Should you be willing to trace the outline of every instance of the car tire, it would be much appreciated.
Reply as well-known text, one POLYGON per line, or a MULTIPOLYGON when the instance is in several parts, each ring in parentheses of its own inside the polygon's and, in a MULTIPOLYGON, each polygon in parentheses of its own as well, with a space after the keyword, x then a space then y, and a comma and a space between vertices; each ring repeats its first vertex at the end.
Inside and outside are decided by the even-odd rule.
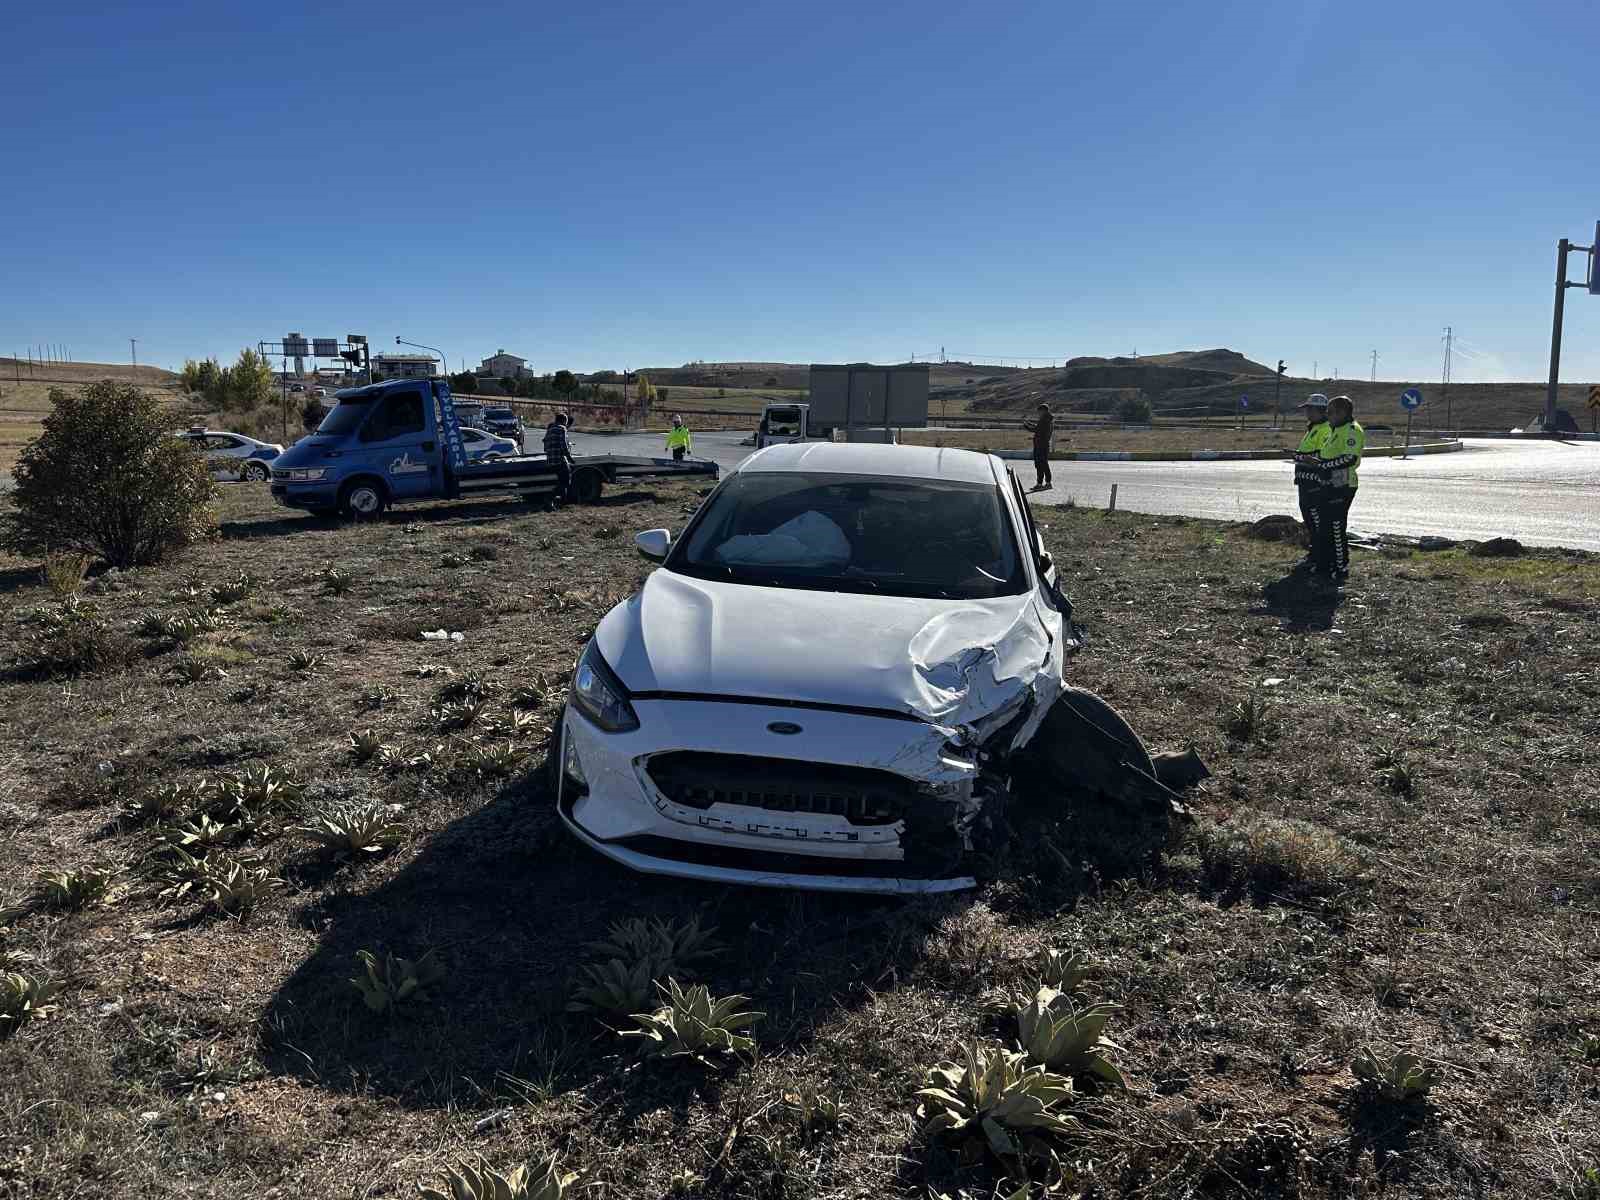
POLYGON ((605 481, 602 472, 590 466, 577 472, 573 480, 573 494, 578 501, 585 503, 595 503, 601 498, 605 481))
POLYGON ((260 462, 249 462, 244 467, 242 474, 243 480, 247 482, 263 482, 270 478, 270 469, 260 462))
POLYGON ((1067 688, 1047 714, 1023 752, 1015 782, 1020 797, 1028 800, 1034 812, 1059 831, 1062 848, 1077 859, 1095 863, 1099 869, 1117 874, 1139 869, 1170 844, 1182 807, 1174 805, 1172 793, 1160 783, 1147 748, 1128 722, 1100 696, 1083 689, 1067 688))
POLYGON ((382 484, 374 480, 357 480, 345 486, 340 493, 339 510, 345 517, 354 520, 375 520, 382 516, 388 504, 388 495, 382 484))

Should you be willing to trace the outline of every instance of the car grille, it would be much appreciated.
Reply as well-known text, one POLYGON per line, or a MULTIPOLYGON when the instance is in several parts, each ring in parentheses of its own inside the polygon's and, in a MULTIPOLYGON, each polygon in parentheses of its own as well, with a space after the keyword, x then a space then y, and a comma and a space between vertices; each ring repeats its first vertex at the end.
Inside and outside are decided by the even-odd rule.
POLYGON ((909 781, 885 771, 772 758, 679 751, 653 756, 647 764, 649 776, 662 793, 678 804, 702 810, 718 803, 759 809, 770 812, 801 813, 841 817, 853 825, 872 826, 889 824, 901 819, 917 791, 909 781))

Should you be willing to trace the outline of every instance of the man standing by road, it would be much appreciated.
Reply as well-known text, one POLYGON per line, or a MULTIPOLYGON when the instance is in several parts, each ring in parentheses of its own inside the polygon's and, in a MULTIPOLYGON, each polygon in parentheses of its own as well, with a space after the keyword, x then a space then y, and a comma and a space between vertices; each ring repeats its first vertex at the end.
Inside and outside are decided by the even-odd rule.
POLYGON ((682 462, 686 454, 692 454, 692 435, 679 415, 673 415, 672 426, 666 437, 666 448, 671 452, 674 462, 682 462))
POLYGON ((1307 556, 1296 566, 1298 570, 1312 569, 1316 564, 1318 505, 1321 478, 1319 450, 1328 433, 1327 419, 1328 397, 1316 392, 1296 407, 1305 411, 1307 424, 1305 433, 1292 457, 1295 465, 1294 478, 1297 489, 1300 512, 1306 530, 1308 550, 1307 556))
POLYGON ((552 508, 567 500, 571 490, 573 458, 568 433, 569 415, 558 411, 544 432, 543 447, 547 460, 556 464, 557 487, 552 497, 552 508))
POLYGON ((1354 420, 1352 399, 1341 394, 1331 399, 1328 406, 1328 431, 1317 451, 1322 484, 1318 502, 1317 546, 1314 552, 1313 569, 1338 585, 1346 581, 1349 567, 1348 514, 1358 488, 1358 470, 1365 445, 1364 428, 1354 420))
POLYGON ((1034 491, 1047 490, 1053 486, 1049 462, 1053 437, 1053 415, 1048 405, 1042 402, 1038 407, 1038 416, 1034 421, 1023 420, 1023 427, 1033 433, 1033 458, 1036 474, 1034 491))

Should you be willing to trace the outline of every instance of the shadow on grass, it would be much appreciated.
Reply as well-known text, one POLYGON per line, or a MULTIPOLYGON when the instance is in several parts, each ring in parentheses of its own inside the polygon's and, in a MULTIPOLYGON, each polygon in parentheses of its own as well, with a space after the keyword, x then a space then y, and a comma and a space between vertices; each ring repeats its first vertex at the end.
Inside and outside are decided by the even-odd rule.
MULTIPOLYGON (((518 1080, 543 1079, 548 1090, 608 1083, 628 1056, 626 1047, 589 1017, 565 1012, 572 976, 611 923, 634 916, 701 917, 728 947, 701 972, 715 993, 744 992, 766 1016, 756 1033, 767 1048, 806 1043, 819 1026, 869 999, 873 985, 898 963, 919 959, 926 936, 958 900, 910 902, 724 887, 635 875, 584 849, 564 832, 538 777, 528 775, 438 833, 398 875, 370 892, 334 891, 308 904, 299 915, 303 925, 322 934, 318 948, 288 979, 263 1014, 269 1067, 335 1091, 376 1092, 422 1109, 517 1094, 518 1080), (413 957, 435 948, 447 974, 423 999, 387 1019, 366 1011, 351 984, 358 949, 413 957)), ((676 1104, 679 1073, 639 1070, 628 1078, 661 1103, 676 1104)))
POLYGON ((38 585, 41 581, 39 566, 30 566, 0 570, 0 594, 10 594, 19 591, 25 586, 31 584, 38 585))
POLYGON ((1332 627, 1335 613, 1344 600, 1344 595, 1333 587, 1313 578, 1307 573, 1291 573, 1263 587, 1264 604, 1250 609, 1249 616, 1275 616, 1286 632, 1307 632, 1326 631, 1332 627))

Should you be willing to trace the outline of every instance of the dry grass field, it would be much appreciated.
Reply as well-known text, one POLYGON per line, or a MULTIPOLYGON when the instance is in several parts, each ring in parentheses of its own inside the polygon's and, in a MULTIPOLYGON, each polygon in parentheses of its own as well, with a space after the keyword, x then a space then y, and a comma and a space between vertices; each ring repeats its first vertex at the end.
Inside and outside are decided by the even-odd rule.
POLYGON ((1011 997, 1029 990, 1044 949, 1080 951, 1091 962, 1082 997, 1117 1004, 1108 1029, 1126 1090, 1080 1082, 1071 1124, 1035 1177, 1066 1197, 1597 1197, 1600 1189, 1600 562, 1583 555, 1360 554, 1344 595, 1308 592, 1285 573, 1296 552, 1231 525, 1067 509, 1041 511, 1048 541, 1091 637, 1072 674, 1118 706, 1157 748, 1195 747, 1214 773, 1193 796, 1195 819, 1162 865, 1128 878, 1105 877, 1064 849, 1021 848, 969 895, 910 903, 732 889, 634 876, 582 850, 559 829, 538 769, 565 673, 596 621, 648 569, 630 545, 634 529, 681 525, 698 500, 688 485, 670 484, 552 515, 507 503, 423 505, 359 527, 288 515, 251 484, 223 488, 221 537, 166 565, 87 585, 111 666, 78 676, 49 670, 63 602, 41 583, 37 562, 0 559, 0 928, 5 969, 56 983, 55 1011, 0 1032, 0 1194, 35 1197, 405 1197, 447 1163, 562 1157, 578 1197, 992 1196, 999 1164, 922 1133, 915 1092, 970 1039, 999 1046, 1016 1036, 1011 997), (751 996, 757 1049, 716 1068, 640 1060, 591 1016, 566 1011, 574 976, 613 921, 699 917, 724 946, 702 969, 713 991, 751 996), (369 1012, 353 984, 363 951, 437 961, 442 975, 390 1013, 369 1012), (292 831, 315 814, 358 802, 386 805, 390 848, 339 855, 292 831), (1438 1071, 1425 1099, 1389 1100, 1351 1073, 1366 1046, 1414 1051, 1438 1071), (185 889, 185 852, 261 872, 254 909, 219 913, 185 889), (44 872, 77 872, 69 896, 39 890, 44 872), (839 1104, 837 1117, 802 1098, 810 1088, 839 1104), (463 632, 461 643, 423 640, 435 628, 463 632), (484 702, 463 726, 461 699, 484 702))
POLYGON ((124 382, 137 382, 153 394, 166 399, 177 400, 177 376, 160 368, 86 363, 37 365, 31 375, 26 360, 19 365, 11 358, 0 358, 0 472, 9 471, 23 447, 39 433, 41 420, 50 410, 49 392, 53 388, 71 389, 93 381, 109 378, 124 382))

